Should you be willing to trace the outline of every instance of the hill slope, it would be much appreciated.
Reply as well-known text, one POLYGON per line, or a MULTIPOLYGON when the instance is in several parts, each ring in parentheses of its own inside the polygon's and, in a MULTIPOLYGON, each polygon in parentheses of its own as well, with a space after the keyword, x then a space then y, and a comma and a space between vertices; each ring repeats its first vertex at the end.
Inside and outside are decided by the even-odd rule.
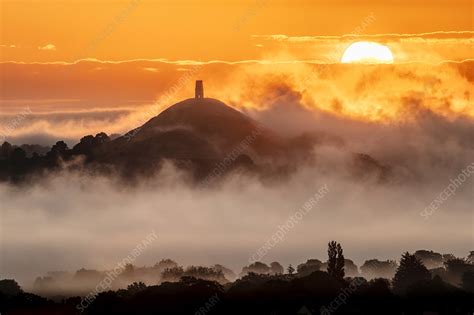
MULTIPOLYGON (((95 161, 133 169, 140 169, 144 171, 148 168, 160 162, 164 159, 169 159, 192 168, 204 174, 219 162, 229 157, 235 162, 239 156, 248 156, 252 161, 264 159, 270 159, 280 156, 284 151, 284 142, 272 132, 259 124, 251 118, 215 99, 204 98, 202 99, 187 99, 170 107, 141 126, 116 139, 97 148, 93 154, 95 161)), ((246 158, 246 164, 250 160, 246 158)))

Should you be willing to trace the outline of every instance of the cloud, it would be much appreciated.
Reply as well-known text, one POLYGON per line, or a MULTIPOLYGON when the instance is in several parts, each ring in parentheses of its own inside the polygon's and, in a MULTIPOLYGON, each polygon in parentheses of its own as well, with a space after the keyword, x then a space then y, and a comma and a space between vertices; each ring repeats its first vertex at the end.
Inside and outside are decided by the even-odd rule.
POLYGON ((433 32, 413 34, 349 34, 337 36, 290 36, 282 34, 264 35, 252 35, 252 38, 265 40, 276 41, 301 42, 333 41, 346 40, 386 40, 409 39, 466 39, 471 41, 474 35, 474 31, 439 31, 437 32, 433 32))
MULTIPOLYGON (((60 140, 64 141, 70 146, 74 146, 84 135, 96 134, 105 130, 108 134, 123 133, 144 122, 140 120, 141 116, 137 114, 135 109, 125 108, 120 108, 116 109, 96 109, 76 111, 69 111, 33 112, 24 119, 5 139, 12 144, 32 144, 51 145, 60 140)), ((4 115, 0 115, 0 129, 14 119, 17 115, 9 114, 4 115)))
POLYGON ((0 44, 0 47, 3 48, 18 48, 20 47, 14 44, 0 44))
POLYGON ((53 44, 47 44, 43 46, 39 46, 38 49, 41 50, 51 51, 55 51, 57 50, 55 45, 53 44))
POLYGON ((151 72, 155 72, 154 73, 158 72, 158 69, 156 68, 150 67, 146 67, 142 69, 145 71, 151 72))

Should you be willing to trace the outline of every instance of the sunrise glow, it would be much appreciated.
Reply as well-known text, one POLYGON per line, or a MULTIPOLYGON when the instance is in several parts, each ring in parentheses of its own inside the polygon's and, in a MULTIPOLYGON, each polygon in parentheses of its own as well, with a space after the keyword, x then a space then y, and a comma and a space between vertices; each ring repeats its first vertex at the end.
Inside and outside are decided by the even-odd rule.
POLYGON ((473 0, 343 0, 0 0, 0 314, 115 315, 188 314, 203 315, 236 314, 471 314, 474 309, 473 158, 474 113, 473 0))
POLYGON ((394 58, 392 53, 388 47, 374 42, 367 42, 357 42, 350 45, 345 51, 340 62, 345 63, 394 63, 394 58))

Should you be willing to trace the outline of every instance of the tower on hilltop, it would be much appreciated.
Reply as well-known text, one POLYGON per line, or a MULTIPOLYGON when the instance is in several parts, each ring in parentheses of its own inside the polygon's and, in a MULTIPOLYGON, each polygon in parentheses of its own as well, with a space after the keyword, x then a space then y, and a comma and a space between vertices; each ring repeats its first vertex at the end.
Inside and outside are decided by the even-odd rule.
POLYGON ((204 98, 204 97, 203 80, 198 80, 196 81, 195 90, 195 99, 204 98))

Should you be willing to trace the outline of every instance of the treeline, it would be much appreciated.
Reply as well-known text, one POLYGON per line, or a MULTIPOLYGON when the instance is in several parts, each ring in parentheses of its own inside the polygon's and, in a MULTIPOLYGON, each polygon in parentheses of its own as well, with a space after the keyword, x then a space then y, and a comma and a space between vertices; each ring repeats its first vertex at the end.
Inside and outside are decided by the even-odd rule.
POLYGON ((210 267, 192 266, 186 268, 169 259, 165 259, 151 267, 138 268, 129 264, 107 290, 91 295, 94 286, 104 278, 104 272, 81 269, 71 276, 64 273, 52 273, 35 281, 35 293, 25 293, 14 280, 0 280, 0 314, 214 314, 425 314, 471 314, 474 310, 474 251, 465 259, 424 250, 403 254, 398 264, 393 261, 368 260, 359 268, 350 260, 345 258, 341 245, 331 241, 328 245, 328 258, 326 263, 314 258, 294 267, 290 264, 285 270, 281 264, 274 262, 269 265, 259 262, 244 267, 238 276, 231 270, 221 265, 215 265, 210 267), (68 295, 75 290, 83 290, 76 296, 68 295))
POLYGON ((63 166, 63 163, 71 160, 75 157, 81 156, 85 158, 86 162, 93 162, 95 151, 112 140, 107 134, 101 132, 95 136, 89 135, 82 138, 78 144, 71 148, 63 141, 59 141, 50 148, 38 145, 30 145, 26 144, 19 146, 15 146, 5 141, 0 147, 0 181, 20 182, 25 179, 35 175, 41 175, 42 172, 53 171, 63 166))
MULTIPOLYGON (((212 266, 191 266, 185 267, 170 259, 164 259, 154 265, 139 267, 128 264, 115 280, 110 284, 110 289, 117 290, 125 288, 130 284, 136 282, 141 282, 147 285, 154 285, 166 282, 177 282, 183 277, 192 277, 198 279, 218 282, 220 285, 225 285, 249 274, 279 276, 302 277, 307 276, 316 271, 333 272, 327 268, 331 263, 330 259, 324 262, 318 259, 310 259, 295 266, 290 265, 285 268, 278 262, 272 262, 268 265, 259 261, 243 267, 241 271, 237 274, 232 270, 222 265, 217 264, 212 266)), ((39 277, 35 280, 32 291, 33 293, 48 297, 79 295, 92 291, 99 282, 107 276, 108 270, 102 271, 87 269, 79 269, 75 273, 63 272, 50 272, 44 276, 39 277)), ((451 285, 460 287, 464 285, 463 275, 472 270, 474 259, 474 251, 467 258, 457 258, 451 254, 442 254, 426 250, 417 250, 414 255, 429 271, 432 276, 438 276, 443 281, 451 285)), ((359 267, 351 260, 344 257, 339 260, 339 265, 343 265, 344 276, 353 278, 360 277, 370 280, 379 278, 392 280, 400 266, 396 261, 372 259, 367 260, 359 267)), ((337 256, 337 245, 332 244, 331 257, 337 256)))

